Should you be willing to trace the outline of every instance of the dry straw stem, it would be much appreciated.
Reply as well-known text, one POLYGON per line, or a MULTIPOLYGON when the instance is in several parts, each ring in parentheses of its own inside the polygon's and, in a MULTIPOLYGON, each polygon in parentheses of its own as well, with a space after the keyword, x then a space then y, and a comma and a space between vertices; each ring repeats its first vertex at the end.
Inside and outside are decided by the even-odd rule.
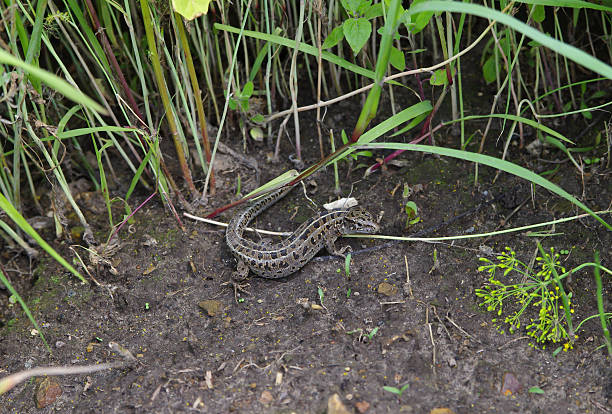
POLYGON ((119 367, 125 364, 121 362, 114 363, 107 363, 95 365, 79 366, 41 367, 19 372, 0 379, 0 395, 5 393, 20 383, 32 377, 43 376, 51 376, 72 375, 85 374, 119 367))

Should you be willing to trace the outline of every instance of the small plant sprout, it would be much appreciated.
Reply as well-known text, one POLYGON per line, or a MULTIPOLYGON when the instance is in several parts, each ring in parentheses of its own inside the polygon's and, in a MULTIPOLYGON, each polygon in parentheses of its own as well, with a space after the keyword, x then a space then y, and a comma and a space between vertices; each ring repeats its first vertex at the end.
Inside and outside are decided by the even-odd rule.
POLYGON ((348 253, 345 258, 345 266, 344 268, 346 277, 349 278, 350 278, 350 265, 352 256, 351 253, 348 253))
POLYGON ((322 288, 320 287, 318 287, 318 293, 321 306, 325 306, 323 305, 324 299, 324 292, 322 288))
POLYGON ((407 218, 405 226, 406 228, 412 225, 417 224, 420 220, 420 218, 418 214, 418 208, 415 202, 413 201, 408 201, 405 205, 405 211, 407 215, 407 218))
POLYGON ((347 332, 348 335, 353 335, 351 334, 359 333, 359 341, 363 341, 363 338, 367 338, 369 343, 377 333, 379 329, 379 327, 375 327, 368 333, 364 334, 364 330, 361 328, 355 329, 347 332))
POLYGON ((394 394, 400 398, 405 390, 410 386, 407 382, 406 384, 399 388, 391 386, 383 386, 383 390, 387 391, 393 394, 394 394))

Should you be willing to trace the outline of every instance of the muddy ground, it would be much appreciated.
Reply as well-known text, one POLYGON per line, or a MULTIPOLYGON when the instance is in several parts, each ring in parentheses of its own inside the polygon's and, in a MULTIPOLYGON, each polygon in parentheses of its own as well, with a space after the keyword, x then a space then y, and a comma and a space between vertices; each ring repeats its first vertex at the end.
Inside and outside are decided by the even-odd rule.
MULTIPOLYGON (((94 274, 99 284, 84 285, 45 256, 33 263, 33 277, 28 277, 28 261, 5 249, 3 256, 11 278, 27 300, 50 345, 49 353, 17 305, 9 306, 8 293, 0 290, 0 376, 37 366, 81 365, 125 361, 108 343, 115 342, 135 356, 135 361, 119 368, 86 375, 56 377, 63 393, 45 409, 35 408, 36 380, 27 381, 0 397, 1 413, 73 412, 78 413, 174 413, 178 412, 325 413, 331 396, 337 394, 349 412, 388 413, 427 413, 436 408, 447 408, 456 413, 612 413, 612 364, 602 344, 602 331, 597 318, 583 324, 571 351, 552 354, 559 344, 550 344, 544 349, 532 347, 524 331, 502 334, 474 294, 487 280, 486 274, 477 271, 480 256, 492 259, 509 245, 525 263, 533 259, 538 239, 547 248, 570 251, 560 258, 567 269, 593 260, 593 251, 600 251, 603 266, 612 267, 611 234, 590 218, 555 226, 555 237, 535 237, 524 232, 444 243, 419 242, 387 244, 382 240, 342 239, 337 245, 351 244, 355 253, 347 276, 343 260, 322 254, 296 273, 280 281, 252 277, 248 294, 235 301, 233 290, 223 285, 236 265, 224 241, 224 229, 182 217, 185 233, 157 198, 135 215, 135 223, 120 231, 120 249, 111 259, 117 275, 102 267, 94 274), (510 372, 520 383, 507 394, 501 392, 504 376, 510 372), (401 387, 408 384, 401 397, 382 387, 401 387), (528 392, 538 386, 542 393, 528 392)), ((339 163, 342 194, 352 193, 364 207, 381 218, 381 235, 407 235, 437 226, 464 212, 470 213, 426 236, 473 234, 495 230, 507 218, 505 229, 580 213, 573 206, 540 188, 533 193, 517 179, 502 175, 493 185, 494 170, 481 166, 478 186, 474 187, 474 166, 463 162, 412 153, 399 157, 407 164, 389 167, 363 179, 363 169, 348 173, 349 163, 339 163), (402 190, 405 183, 415 190, 410 198, 419 208, 420 223, 407 228, 402 190), (496 202, 481 204, 500 195, 496 202)), ((601 163, 588 167, 583 178, 561 153, 550 150, 540 160, 512 144, 509 159, 539 172, 552 169, 559 160, 561 167, 551 178, 595 210, 607 209, 612 198, 610 171, 601 163)), ((285 231, 294 228, 314 212, 300 187, 255 222, 259 228, 285 231)), ((200 215, 236 198, 236 177, 240 174, 245 192, 257 186, 254 171, 229 158, 234 170, 218 171, 218 192, 210 207, 198 209, 200 215)), ((595 284, 591 269, 575 273, 565 287, 573 293, 576 322, 596 313, 595 284)), ((281 163, 266 163, 266 147, 251 146, 250 156, 258 162, 262 183, 293 166, 287 157, 292 147, 286 142, 281 163)), ((333 199, 333 169, 327 169, 306 186, 309 197, 320 205, 333 199)), ((326 117, 338 135, 341 128, 350 129, 358 113, 353 104, 343 103, 332 107, 326 117)), ((315 161, 319 145, 308 113, 302 117, 305 164, 315 161)), ((100 241, 109 235, 104 213, 95 213, 83 203, 100 241)), ((604 307, 612 311, 612 278, 604 275, 604 307)), ((449 129, 437 135, 437 145, 459 146, 449 129)), ((499 156, 503 142, 495 146, 493 133, 487 153, 499 156)), ((586 123, 578 117, 567 122, 584 130, 586 123)), ((54 244, 68 258, 68 242, 54 244)), ((118 184, 117 193, 124 193, 129 184, 118 184)), ((54 237, 50 227, 43 233, 49 241, 54 237)), ((238 151, 240 141, 227 142, 238 151)), ((485 129, 476 121, 468 127, 485 129)), ((375 157, 358 161, 370 165, 375 157)), ((478 141, 467 148, 476 152, 478 141)))

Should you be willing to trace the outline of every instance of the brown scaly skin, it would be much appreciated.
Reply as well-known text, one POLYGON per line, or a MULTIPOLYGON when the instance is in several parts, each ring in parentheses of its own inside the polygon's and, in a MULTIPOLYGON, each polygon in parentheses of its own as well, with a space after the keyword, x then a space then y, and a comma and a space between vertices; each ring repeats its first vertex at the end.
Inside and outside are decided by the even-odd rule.
POLYGON ((288 193, 292 188, 278 190, 257 200, 232 218, 226 232, 226 242, 238 262, 237 270, 233 276, 237 279, 243 279, 247 277, 249 270, 262 277, 275 279, 290 275, 301 268, 324 247, 332 254, 345 257, 344 253, 350 246, 346 246, 341 249, 335 248, 335 242, 340 235, 358 233, 375 233, 380 228, 370 213, 359 207, 340 209, 319 213, 305 222, 289 236, 277 243, 261 242, 254 242, 243 238, 244 228, 258 215, 288 193))

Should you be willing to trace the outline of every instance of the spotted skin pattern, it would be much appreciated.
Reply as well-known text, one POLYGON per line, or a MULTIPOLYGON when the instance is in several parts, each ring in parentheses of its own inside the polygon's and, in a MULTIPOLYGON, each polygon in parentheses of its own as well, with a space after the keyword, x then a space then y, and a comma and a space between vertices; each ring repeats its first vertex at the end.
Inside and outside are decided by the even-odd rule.
POLYGON ((337 238, 344 234, 365 233, 375 233, 379 227, 372 215, 363 208, 357 207, 321 212, 312 217, 301 225, 289 236, 277 243, 271 243, 267 241, 254 242, 243 237, 245 227, 256 217, 287 194, 292 187, 279 189, 257 200, 235 215, 229 223, 226 233, 226 242, 238 262, 237 270, 235 275, 239 278, 245 278, 250 270, 257 275, 265 278, 278 279, 289 275, 300 269, 324 247, 332 254, 345 257, 344 253, 350 246, 338 250, 335 245, 337 238))

